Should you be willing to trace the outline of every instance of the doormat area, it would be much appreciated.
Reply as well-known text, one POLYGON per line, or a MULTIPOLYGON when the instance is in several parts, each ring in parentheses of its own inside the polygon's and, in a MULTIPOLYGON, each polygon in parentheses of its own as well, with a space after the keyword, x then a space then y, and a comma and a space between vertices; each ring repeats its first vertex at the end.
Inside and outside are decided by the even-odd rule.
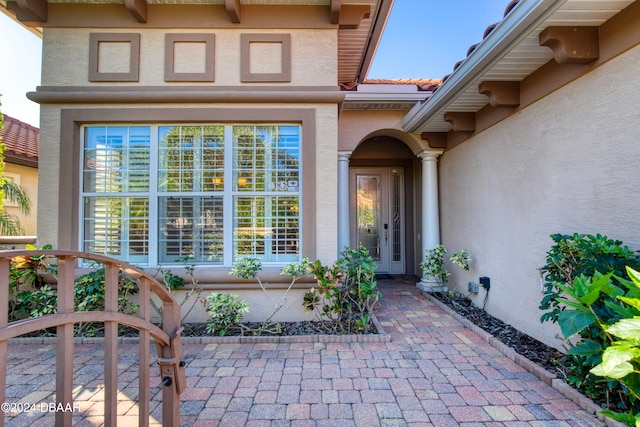
POLYGON ((376 280, 385 280, 394 279, 394 277, 392 275, 388 274, 376 274, 375 276, 376 280))

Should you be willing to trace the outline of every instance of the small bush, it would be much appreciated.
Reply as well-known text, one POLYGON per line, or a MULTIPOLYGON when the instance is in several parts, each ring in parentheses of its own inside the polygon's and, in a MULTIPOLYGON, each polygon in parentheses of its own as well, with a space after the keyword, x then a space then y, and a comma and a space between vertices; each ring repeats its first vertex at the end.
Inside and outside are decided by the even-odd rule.
POLYGON ((237 301, 238 294, 229 294, 213 293, 206 298, 206 310, 209 316, 206 329, 209 334, 223 336, 228 334, 233 327, 238 327, 243 317, 243 314, 249 311, 249 307, 246 301, 237 301))
POLYGON ((636 404, 629 400, 629 388, 612 379, 604 380, 594 374, 593 369, 603 361, 602 356, 611 344, 611 336, 606 329, 624 318, 637 316, 640 312, 627 305, 622 298, 634 296, 635 291, 629 287, 629 275, 625 266, 640 267, 638 256, 620 241, 613 240, 601 235, 575 234, 571 235, 555 234, 551 236, 555 243, 547 253, 546 264, 541 270, 545 281, 543 298, 539 308, 545 312, 541 317, 541 322, 549 321, 558 323, 568 346, 567 357, 560 362, 565 373, 567 382, 591 398, 606 405, 612 412, 626 412, 636 404))
POLYGON ((372 309, 382 296, 376 288, 375 270, 378 266, 372 259, 367 249, 362 246, 355 249, 347 248, 342 252, 339 260, 331 267, 324 266, 319 260, 310 264, 307 269, 317 280, 318 288, 312 288, 303 295, 303 305, 306 312, 315 311, 319 319, 333 322, 335 330, 342 333, 369 332, 372 309))

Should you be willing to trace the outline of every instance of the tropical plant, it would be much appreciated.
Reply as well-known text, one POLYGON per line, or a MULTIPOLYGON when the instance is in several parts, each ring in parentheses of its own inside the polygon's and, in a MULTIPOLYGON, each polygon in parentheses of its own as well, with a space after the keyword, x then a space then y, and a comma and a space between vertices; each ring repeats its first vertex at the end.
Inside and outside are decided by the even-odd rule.
MULTIPOLYGON (((423 271, 425 279, 434 279, 439 284, 444 287, 448 284, 448 281, 451 274, 444 266, 444 257, 447 251, 444 245, 438 244, 435 248, 426 250, 426 255, 425 260, 420 263, 420 267, 423 271)), ((454 264, 463 269, 468 271, 470 262, 472 261, 468 253, 465 249, 462 249, 458 252, 453 254, 449 259, 454 264)))
POLYGON ((309 258, 304 258, 301 263, 295 262, 290 263, 281 270, 280 274, 289 277, 290 282, 285 292, 279 301, 275 299, 268 290, 258 275, 262 268, 260 259, 253 257, 244 257, 239 259, 231 270, 229 274, 246 280, 256 280, 263 293, 273 302, 274 309, 258 329, 255 333, 259 335, 270 329, 275 328, 276 333, 281 333, 281 325, 276 322, 271 322, 271 320, 286 304, 288 294, 295 282, 307 274, 307 267, 310 263, 309 258))
POLYGON ((541 322, 549 321, 558 323, 568 346, 567 356, 559 361, 565 374, 567 382, 594 400, 606 402, 614 410, 623 411, 629 407, 626 391, 613 380, 603 381, 590 371, 602 361, 602 353, 610 344, 610 338, 603 328, 629 315, 629 308, 617 298, 625 294, 629 281, 626 265, 638 268, 638 256, 621 242, 602 235, 588 235, 576 233, 572 235, 555 234, 551 236, 555 243, 547 253, 546 264, 540 269, 545 281, 543 298, 539 308, 545 312, 541 317, 541 322), (577 335, 579 338, 568 339, 577 335))
POLYGON ((209 316, 209 320, 206 327, 207 332, 211 334, 223 336, 228 334, 232 329, 239 326, 244 313, 249 311, 248 304, 244 301, 237 301, 238 294, 230 294, 212 293, 206 299, 206 310, 209 316))
POLYGON ((375 270, 378 266, 372 259, 367 249, 363 247, 352 249, 347 247, 341 254, 340 259, 331 267, 325 266, 319 261, 310 264, 308 270, 316 278, 317 287, 312 288, 303 295, 303 305, 306 312, 315 311, 317 316, 321 320, 327 320, 333 323, 333 327, 336 332, 348 333, 368 331, 374 306, 383 295, 376 290, 377 282, 375 278, 375 270))
MULTIPOLYGON (((54 283, 57 279, 57 265, 52 262, 52 257, 45 255, 20 256, 13 260, 10 267, 10 293, 12 297, 9 302, 9 319, 13 321, 33 317, 38 317, 48 314, 53 314, 57 312, 57 291, 50 287, 48 282, 54 283)), ((74 310, 79 312, 90 311, 103 311, 105 295, 105 266, 96 263, 94 270, 76 279, 74 283, 74 310)), ((139 307, 132 303, 129 297, 137 292, 137 284, 120 271, 118 287, 118 311, 127 314, 134 314, 139 307)), ((76 334, 87 336, 93 336, 103 329, 102 323, 88 322, 76 324, 76 334)), ((26 250, 38 250, 33 245, 27 245, 26 250)), ((45 245, 39 250, 50 250, 53 246, 45 245)))
MULTIPOLYGON (((550 237, 555 242, 546 255, 546 264, 540 269, 544 280, 544 294, 539 308, 545 312, 541 318, 542 322, 548 321, 555 322, 563 309, 558 299, 561 295, 558 285, 566 285, 570 286, 579 275, 593 276, 596 271, 602 274, 613 272, 612 280, 617 281, 618 277, 628 280, 626 266, 636 269, 640 269, 640 261, 637 254, 624 245, 622 241, 614 240, 600 234, 592 235, 575 233, 571 235, 554 234, 550 237)), ((594 302, 599 309, 606 310, 606 303, 607 297, 603 295, 601 300, 594 302)))
MULTIPOLYGON (((13 236, 25 234, 18 218, 14 215, 8 212, 4 206, 4 199, 8 200, 17 205, 20 212, 26 215, 30 214, 31 206, 31 201, 25 188, 11 180, 6 179, 4 168, 5 163, 4 158, 4 152, 5 146, 0 135, 0 235, 13 236)), ((0 130, 4 129, 4 117, 0 112, 0 130)))
POLYGON ((603 413, 608 416, 629 425, 640 425, 640 336, 640 273, 628 267, 627 273, 631 280, 618 279, 619 286, 612 281, 613 273, 604 275, 596 272, 592 278, 582 275, 575 279, 572 286, 559 285, 560 290, 567 296, 558 300, 566 308, 558 315, 558 322, 564 337, 568 339, 578 335, 583 337, 577 344, 568 350, 569 355, 585 358, 577 362, 590 366, 588 374, 593 377, 585 383, 590 387, 588 391, 606 393, 608 398, 609 406, 603 413), (616 314, 617 320, 613 321, 611 317, 602 318, 602 313, 594 305, 602 295, 608 296, 607 304, 616 314), (585 331, 589 331, 588 338, 584 338, 585 331))

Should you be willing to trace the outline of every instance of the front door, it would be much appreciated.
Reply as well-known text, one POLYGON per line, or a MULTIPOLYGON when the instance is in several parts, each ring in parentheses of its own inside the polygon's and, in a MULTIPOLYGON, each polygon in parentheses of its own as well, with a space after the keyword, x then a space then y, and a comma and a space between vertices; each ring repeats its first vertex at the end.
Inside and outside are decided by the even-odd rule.
POLYGON ((351 240, 357 246, 362 246, 368 249, 372 257, 378 264, 377 273, 405 274, 404 243, 404 170, 400 167, 372 167, 370 168, 350 168, 351 202, 351 240))

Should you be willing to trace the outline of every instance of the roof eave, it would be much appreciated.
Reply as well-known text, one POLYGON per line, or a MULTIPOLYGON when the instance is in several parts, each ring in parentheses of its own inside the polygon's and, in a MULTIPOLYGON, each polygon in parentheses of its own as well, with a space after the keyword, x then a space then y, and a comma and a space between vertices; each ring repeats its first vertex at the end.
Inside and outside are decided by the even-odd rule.
POLYGON ((380 4, 375 18, 373 27, 363 54, 362 61, 355 79, 356 82, 363 82, 366 78, 373 62, 377 49, 379 45, 387 23, 395 0, 380 0, 380 4))
POLYGON ((426 122, 441 111, 473 82, 476 77, 494 64, 512 48, 529 34, 539 24, 567 1, 565 0, 532 0, 530 1, 521 1, 449 77, 428 100, 413 107, 402 120, 402 127, 407 132, 416 132, 426 122))

